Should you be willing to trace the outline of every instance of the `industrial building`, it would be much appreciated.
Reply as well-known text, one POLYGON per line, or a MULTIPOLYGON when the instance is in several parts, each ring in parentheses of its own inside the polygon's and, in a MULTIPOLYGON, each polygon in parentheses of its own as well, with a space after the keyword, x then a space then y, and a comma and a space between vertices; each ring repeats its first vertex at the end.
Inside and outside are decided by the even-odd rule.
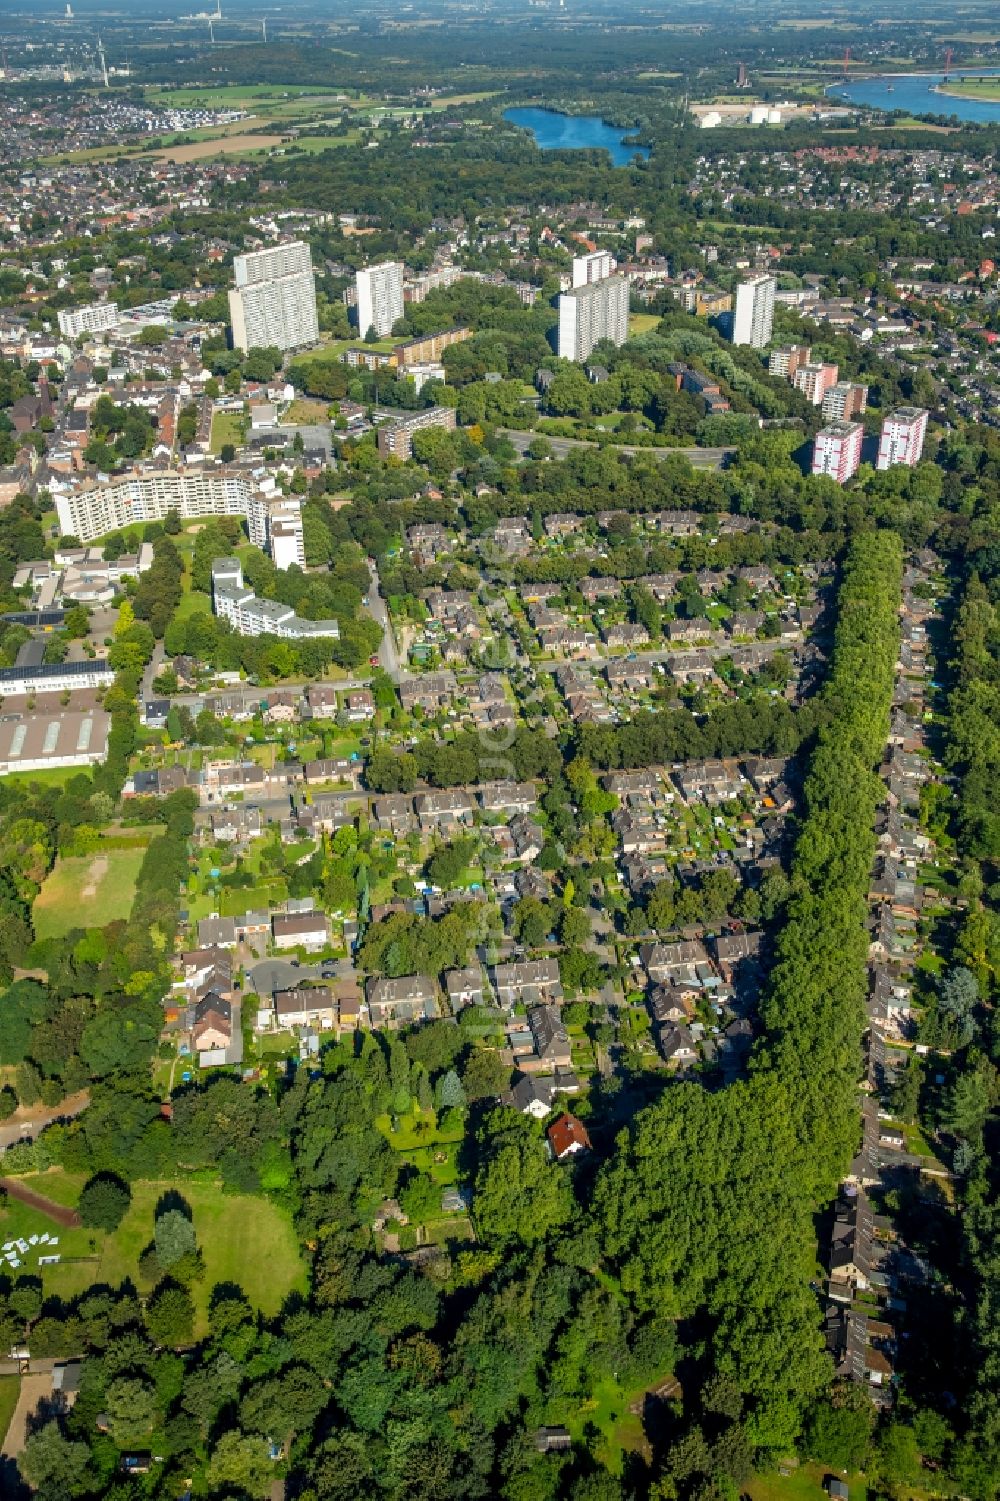
POLYGON ((49 664, 17 666, 0 668, 0 696, 4 701, 13 696, 66 692, 82 689, 109 687, 114 681, 114 673, 104 658, 49 664))
POLYGON ((303 242, 296 241, 233 258, 236 287, 228 293, 234 346, 245 352, 253 348, 272 347, 285 351, 306 347, 317 342, 319 333, 315 289, 310 248, 303 242))
POLYGON ((55 768, 89 767, 106 759, 111 716, 99 706, 80 708, 58 706, 58 699, 52 698, 53 708, 49 710, 37 706, 29 712, 0 714, 0 776, 15 772, 33 772, 55 768))

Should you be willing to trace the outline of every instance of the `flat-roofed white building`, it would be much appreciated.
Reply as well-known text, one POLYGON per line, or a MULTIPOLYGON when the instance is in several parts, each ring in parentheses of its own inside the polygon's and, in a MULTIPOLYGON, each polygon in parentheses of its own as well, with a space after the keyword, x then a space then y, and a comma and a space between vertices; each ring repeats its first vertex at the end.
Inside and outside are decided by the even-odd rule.
POLYGON ((242 569, 238 559, 230 557, 216 560, 212 568, 212 593, 214 614, 229 621, 238 634, 251 637, 270 635, 289 640, 303 640, 321 638, 339 639, 339 623, 335 619, 315 621, 298 617, 291 607, 278 601, 259 598, 243 584, 242 569))
POLYGON ((612 275, 616 267, 616 263, 609 251, 601 250, 572 258, 572 287, 576 288, 603 280, 612 275))
POLYGON ((115 302, 102 302, 77 308, 59 310, 57 315, 59 331, 67 338, 76 338, 86 334, 104 332, 117 327, 121 321, 118 306, 115 302))
POLYGON ((927 410, 915 407, 901 407, 885 418, 882 426, 876 467, 880 470, 886 470, 895 465, 915 466, 921 459, 929 415, 927 410))
POLYGON ((235 288, 228 293, 234 346, 244 351, 254 348, 273 347, 284 351, 302 348, 317 342, 319 334, 315 287, 309 245, 297 241, 234 257, 235 288))
POLYGON ((576 288, 560 296, 558 302, 558 353, 560 357, 579 363, 587 359, 596 345, 606 339, 620 348, 628 338, 629 284, 624 276, 612 276, 576 288))
MULTIPOLYGON (((102 483, 90 483, 54 496, 61 533, 87 544, 107 534, 135 524, 163 520, 173 511, 183 520, 212 516, 241 516, 246 519, 250 541, 263 550, 269 549, 271 515, 292 526, 297 515, 301 526, 301 509, 299 499, 265 495, 247 474, 220 468, 179 471, 141 471, 102 483)), ((304 548, 295 543, 296 560, 304 564, 304 548)))
POLYGON ((398 262, 386 262, 358 271, 356 275, 357 306, 360 333, 364 338, 372 328, 381 339, 390 334, 395 323, 403 317, 404 307, 403 283, 404 279, 404 267, 398 262))

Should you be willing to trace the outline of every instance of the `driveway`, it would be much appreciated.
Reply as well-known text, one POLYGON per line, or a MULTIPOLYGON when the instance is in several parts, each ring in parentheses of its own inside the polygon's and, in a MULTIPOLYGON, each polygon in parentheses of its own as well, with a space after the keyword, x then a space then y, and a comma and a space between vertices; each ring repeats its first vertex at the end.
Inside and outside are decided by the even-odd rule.
POLYGON ((31 1140, 39 1134, 44 1127, 55 1121, 74 1118, 83 1112, 89 1103, 89 1092, 81 1091, 76 1094, 68 1096, 55 1107, 47 1110, 39 1107, 19 1107, 12 1118, 0 1128, 0 1152, 20 1141, 31 1140))
POLYGON ((295 988, 306 980, 322 980, 320 965, 294 965, 288 960, 274 958, 264 960, 247 971, 248 984, 257 995, 271 997, 275 992, 295 988))
POLYGON ((381 593, 379 578, 376 565, 370 561, 369 566, 371 578, 367 609, 369 614, 382 630, 382 639, 379 649, 379 664, 395 682, 400 675, 400 664, 398 651, 385 601, 381 593))
POLYGON ((52 1372, 22 1376, 18 1401, 0 1452, 6 1457, 16 1459, 23 1450, 27 1434, 27 1423, 41 1401, 52 1395, 52 1372))

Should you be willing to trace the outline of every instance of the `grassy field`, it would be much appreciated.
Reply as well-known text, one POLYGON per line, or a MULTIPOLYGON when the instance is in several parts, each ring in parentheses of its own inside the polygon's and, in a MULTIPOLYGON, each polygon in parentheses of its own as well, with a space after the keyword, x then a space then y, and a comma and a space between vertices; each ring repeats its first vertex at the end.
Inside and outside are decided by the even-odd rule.
POLYGON ((631 1411, 631 1403, 642 1396, 644 1388, 634 1392, 625 1391, 618 1382, 608 1378, 596 1386, 593 1397, 566 1419, 566 1425, 575 1439, 582 1440, 585 1428, 592 1425, 600 1431, 603 1438, 597 1453, 611 1472, 618 1475, 622 1473, 625 1452, 649 1452, 641 1415, 631 1411))
MULTIPOLYGON (((777 1469, 762 1473, 743 1483, 743 1492, 753 1501, 824 1501, 823 1479, 831 1472, 821 1464, 809 1463, 801 1465, 786 1476, 781 1475, 777 1469)), ((866 1494, 865 1482, 859 1472, 838 1477, 846 1480, 852 1498, 863 1501, 866 1494)))
POLYGON ((328 404, 322 401, 312 400, 305 398, 297 398, 291 402, 282 419, 283 423, 291 425, 299 425, 320 424, 328 421, 328 404))
POLYGON ((218 87, 202 86, 175 89, 151 88, 146 93, 150 101, 179 108, 237 109, 247 107, 258 109, 267 106, 301 108, 306 99, 326 103, 343 98, 340 91, 311 86, 283 85, 223 85, 218 87))
POLYGON ((989 80, 970 81, 960 80, 952 83, 947 87, 939 87, 937 92, 950 97, 967 98, 1000 103, 1000 77, 989 80))
POLYGON ((203 140, 163 147, 152 154, 161 159, 180 163, 226 155, 249 155, 267 151, 284 144, 286 138, 280 135, 253 134, 227 135, 221 132, 217 135, 203 140))
POLYGON ((5 1376, 0 1378, 0 1445, 5 1437, 18 1400, 20 1388, 20 1378, 16 1376, 5 1376))
POLYGON ((659 324, 661 320, 659 315, 636 313, 631 313, 629 317, 629 336, 633 337, 653 331, 659 324))
POLYGON ((344 133, 316 135, 301 135, 288 142, 288 153, 303 152, 310 154, 317 154, 328 150, 357 144, 360 139, 360 133, 354 130, 344 133))
POLYGON ((37 771, 7 774, 4 779, 10 785, 26 787, 35 782, 44 787, 63 787, 73 778, 82 772, 85 776, 88 770, 78 767, 66 767, 64 768, 43 768, 37 771))
MULTIPOLYGON (((254 1306, 268 1316, 275 1314, 289 1292, 305 1290, 305 1274, 290 1218, 266 1200, 222 1193, 214 1183, 184 1183, 174 1184, 135 1183, 132 1206, 115 1234, 84 1229, 62 1229, 38 1212, 11 1199, 0 1213, 2 1241, 46 1231, 59 1236, 58 1254, 90 1259, 37 1268, 35 1253, 19 1270, 40 1275, 46 1293, 69 1298, 100 1282, 117 1285, 129 1278, 138 1283, 138 1259, 152 1240, 157 1202, 168 1189, 177 1189, 189 1204, 205 1266, 205 1277, 193 1289, 199 1336, 207 1331, 207 1310, 214 1285, 231 1280, 241 1286, 254 1306)), ((55 1170, 41 1175, 28 1175, 24 1181, 38 1192, 62 1203, 75 1204, 85 1178, 55 1170)))
POLYGON ((59 859, 44 884, 35 902, 33 912, 36 935, 40 938, 59 937, 76 927, 100 926, 129 916, 134 898, 136 881, 145 852, 141 847, 133 850, 99 850, 92 855, 59 859))
POLYGON ((210 442, 210 449, 213 454, 219 454, 223 446, 228 443, 238 448, 243 442, 245 435, 246 419, 243 413, 229 412, 217 412, 213 415, 210 442))
POLYGON ((211 601, 207 594, 199 590, 190 590, 183 594, 177 608, 176 617, 183 620, 197 613, 211 613, 211 601))

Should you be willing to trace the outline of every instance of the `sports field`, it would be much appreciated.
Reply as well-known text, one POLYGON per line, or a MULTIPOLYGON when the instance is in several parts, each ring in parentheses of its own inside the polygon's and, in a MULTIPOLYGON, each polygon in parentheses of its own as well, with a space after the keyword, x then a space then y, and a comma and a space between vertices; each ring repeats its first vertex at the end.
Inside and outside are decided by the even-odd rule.
POLYGON ((33 913, 36 936, 42 939, 61 936, 75 928, 100 926, 129 916, 134 898, 136 881, 145 853, 145 846, 139 845, 135 849, 98 851, 91 855, 58 859, 34 903, 33 913))

